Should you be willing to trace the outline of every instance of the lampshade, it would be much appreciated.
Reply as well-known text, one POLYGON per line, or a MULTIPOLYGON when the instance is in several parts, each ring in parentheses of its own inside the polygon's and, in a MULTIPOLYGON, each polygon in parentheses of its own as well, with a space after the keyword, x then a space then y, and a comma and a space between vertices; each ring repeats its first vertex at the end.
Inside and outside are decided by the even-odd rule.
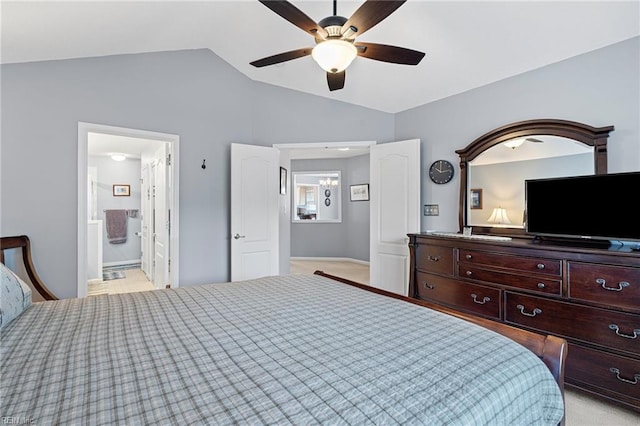
POLYGON ((515 149, 523 144, 525 140, 524 138, 516 138, 518 139, 514 139, 504 142, 503 145, 509 148, 515 149))
POLYGON ((312 51, 312 57, 326 72, 335 73, 341 72, 346 69, 357 55, 357 49, 352 43, 342 40, 330 39, 317 44, 312 51))
POLYGON ((508 217, 505 209, 500 207, 498 207, 493 209, 491 216, 488 218, 488 222, 492 223, 501 224, 511 224, 511 222, 508 217))

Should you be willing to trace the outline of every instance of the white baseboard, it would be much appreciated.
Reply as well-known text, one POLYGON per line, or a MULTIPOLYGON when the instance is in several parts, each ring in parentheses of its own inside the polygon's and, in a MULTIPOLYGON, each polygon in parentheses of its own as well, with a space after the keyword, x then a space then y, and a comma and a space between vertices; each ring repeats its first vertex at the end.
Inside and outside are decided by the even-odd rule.
POLYGON ((370 263, 369 261, 365 261, 357 259, 340 257, 290 257, 291 260, 312 261, 336 261, 351 262, 365 265, 369 265, 370 263))
POLYGON ((104 262, 103 264, 103 268, 113 267, 117 267, 130 265, 141 264, 141 259, 133 259, 135 260, 131 260, 112 262, 104 262))

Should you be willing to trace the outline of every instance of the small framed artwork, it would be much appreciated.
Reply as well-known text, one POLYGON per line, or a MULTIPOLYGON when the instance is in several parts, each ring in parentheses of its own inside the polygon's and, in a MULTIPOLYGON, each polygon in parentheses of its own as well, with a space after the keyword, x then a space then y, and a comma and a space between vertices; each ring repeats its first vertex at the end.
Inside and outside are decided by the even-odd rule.
POLYGON ((124 184, 114 184, 113 187, 113 196, 130 196, 130 185, 124 184))
POLYGON ((470 209, 483 209, 482 190, 483 189, 474 188, 476 189, 470 189, 470 209))
POLYGON ((281 195, 286 195, 287 191, 287 169, 283 167, 280 167, 280 187, 279 191, 281 195))
POLYGON ((361 184, 357 185, 350 185, 350 201, 369 201, 369 184, 361 184))

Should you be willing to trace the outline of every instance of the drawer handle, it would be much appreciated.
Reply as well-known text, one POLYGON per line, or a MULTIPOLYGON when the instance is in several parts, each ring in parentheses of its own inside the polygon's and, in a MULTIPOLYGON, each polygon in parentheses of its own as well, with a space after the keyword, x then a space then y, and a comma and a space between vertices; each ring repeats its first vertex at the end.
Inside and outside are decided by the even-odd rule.
POLYGON ((541 263, 539 263, 538 265, 537 263, 537 268, 541 270, 544 269, 545 269, 545 265, 541 263))
POLYGON ((624 288, 629 286, 630 284, 629 282, 623 281, 619 283, 617 288, 610 287, 606 286, 606 280, 601 278, 599 278, 595 280, 597 284, 601 286, 603 289, 611 291, 622 291, 623 289, 624 288))
POLYGON ((518 306, 517 304, 517 309, 519 309, 521 314, 525 316, 531 317, 535 317, 537 315, 542 313, 542 310, 538 308, 535 308, 532 313, 530 313, 524 312, 525 307, 523 305, 519 304, 518 306))
POLYGON ((467 276, 471 276, 473 274, 472 271, 467 270, 466 273, 467 276))
POLYGON ((540 281, 537 285, 538 288, 543 289, 547 286, 543 283, 541 282, 540 281))
POLYGON ((483 296, 482 301, 477 300, 477 295, 475 294, 471 294, 471 296, 474 302, 482 305, 492 300, 488 297, 484 297, 483 296))
POLYGON ((615 331, 615 332, 618 336, 630 339, 636 339, 640 333, 640 329, 637 329, 633 330, 633 335, 629 335, 625 334, 619 332, 619 327, 615 324, 610 324, 609 327, 610 329, 615 331))
POLYGON ((465 256, 467 260, 468 260, 472 259, 472 255, 470 254, 468 254, 465 256))
POLYGON ((437 262, 442 258, 439 256, 433 256, 429 255, 428 258, 428 260, 435 262, 437 262))
POLYGON ((428 289, 433 290, 435 289, 435 285, 431 284, 429 284, 425 281, 424 283, 423 281, 423 287, 427 288, 428 289))
POLYGON ((612 373, 616 374, 617 379, 620 381, 630 384, 635 385, 637 384, 639 379, 640 379, 640 374, 635 374, 633 380, 627 379, 620 376, 620 370, 617 368, 613 367, 609 369, 612 373))

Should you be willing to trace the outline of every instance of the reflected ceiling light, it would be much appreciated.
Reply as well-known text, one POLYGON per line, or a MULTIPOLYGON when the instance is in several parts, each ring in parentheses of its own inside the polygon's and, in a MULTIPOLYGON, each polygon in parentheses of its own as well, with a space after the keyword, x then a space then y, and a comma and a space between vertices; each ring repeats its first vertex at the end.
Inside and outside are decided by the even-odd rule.
POLYGON ((330 73, 338 73, 344 71, 357 56, 357 50, 353 43, 344 40, 336 39, 328 39, 328 40, 318 43, 313 49, 311 54, 314 60, 318 63, 321 68, 330 73))
POLYGON ((519 139, 514 139, 507 141, 503 143, 504 146, 509 148, 514 149, 520 146, 524 143, 525 139, 526 138, 517 138, 519 139))
POLYGON ((490 223, 503 224, 511 224, 511 222, 509 218, 505 209, 500 207, 496 207, 498 208, 494 208, 491 215, 488 219, 489 224, 490 223))
POLYGON ((112 154, 111 157, 114 161, 124 161, 126 158, 127 157, 123 154, 112 154))
POLYGON ((514 149, 520 146, 525 142, 539 143, 543 143, 544 141, 543 140, 530 137, 525 137, 527 138, 519 138, 510 140, 503 143, 503 145, 512 149, 514 149))
POLYGON ((334 187, 338 186, 338 180, 336 179, 332 179, 328 177, 329 178, 319 180, 319 183, 322 188, 324 188, 331 189, 329 188, 334 187))

